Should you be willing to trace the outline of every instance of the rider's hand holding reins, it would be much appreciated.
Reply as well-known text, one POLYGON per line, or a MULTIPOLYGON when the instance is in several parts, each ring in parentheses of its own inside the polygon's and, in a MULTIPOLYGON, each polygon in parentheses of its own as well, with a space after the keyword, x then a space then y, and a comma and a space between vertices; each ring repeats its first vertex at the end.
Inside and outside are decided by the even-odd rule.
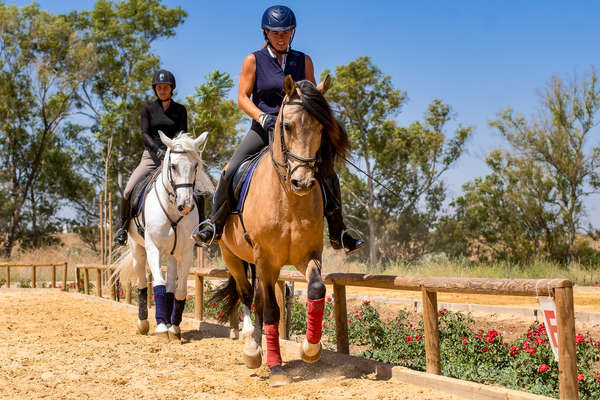
POLYGON ((266 132, 270 132, 270 130, 274 129, 276 122, 277 117, 273 115, 266 113, 260 113, 258 121, 263 128, 266 132))

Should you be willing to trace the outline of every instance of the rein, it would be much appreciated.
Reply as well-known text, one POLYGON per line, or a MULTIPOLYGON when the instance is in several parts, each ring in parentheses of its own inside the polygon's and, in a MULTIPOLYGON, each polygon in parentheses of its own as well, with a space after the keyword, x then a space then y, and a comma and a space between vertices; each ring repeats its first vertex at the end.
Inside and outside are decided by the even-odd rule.
POLYGON ((283 158, 283 163, 275 160, 273 152, 273 136, 274 132, 269 132, 269 149, 273 166, 281 178, 284 182, 293 174, 295 170, 301 167, 306 167, 310 169, 315 170, 321 161, 320 153, 317 151, 317 156, 310 158, 303 157, 295 154, 289 151, 286 145, 284 135, 285 122, 284 121, 284 109, 285 105, 299 105, 304 107, 304 103, 301 101, 284 101, 281 106, 280 115, 280 121, 279 126, 281 151, 283 158), (300 163, 291 169, 290 165, 290 159, 294 159, 300 163), (281 172, 280 167, 285 170, 285 175, 281 172))

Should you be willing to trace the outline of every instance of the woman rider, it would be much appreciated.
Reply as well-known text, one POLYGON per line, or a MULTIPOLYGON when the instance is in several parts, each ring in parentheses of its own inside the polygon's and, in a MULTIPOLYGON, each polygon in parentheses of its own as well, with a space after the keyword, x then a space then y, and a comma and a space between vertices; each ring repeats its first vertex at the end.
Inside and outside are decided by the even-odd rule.
MULTIPOLYGON (((209 245, 211 241, 220 239, 227 218, 231 210, 230 199, 231 182, 238 167, 247 156, 258 152, 270 142, 268 132, 274 128, 276 120, 283 98, 283 82, 286 75, 292 75, 293 81, 308 80, 316 85, 312 60, 308 55, 290 48, 296 26, 296 17, 290 8, 278 5, 270 7, 262 15, 262 29, 266 44, 262 49, 247 56, 243 64, 238 93, 238 106, 252 118, 252 126, 233 155, 220 180, 214 200, 213 212, 211 218, 200 225, 200 229, 191 235, 203 246, 209 245)), ((325 210, 329 228, 329 234, 332 247, 336 249, 344 248, 349 253, 356 251, 364 244, 362 240, 354 238, 348 234, 342 218, 341 197, 338 177, 334 175, 330 177, 321 177, 328 201, 325 210)))
MULTIPOLYGON (((115 243, 122 245, 127 244, 127 230, 130 218, 130 208, 129 198, 136 183, 142 180, 160 166, 166 151, 166 146, 161 142, 158 131, 162 131, 168 138, 174 138, 180 131, 187 132, 187 112, 184 106, 172 100, 173 92, 176 86, 175 76, 170 72, 162 69, 153 74, 152 87, 157 99, 144 105, 141 111, 141 128, 142 136, 145 146, 140 163, 132 173, 126 186, 120 207, 120 227, 114 238, 115 243)), ((203 198, 195 194, 196 205, 202 221, 203 217, 203 198)))

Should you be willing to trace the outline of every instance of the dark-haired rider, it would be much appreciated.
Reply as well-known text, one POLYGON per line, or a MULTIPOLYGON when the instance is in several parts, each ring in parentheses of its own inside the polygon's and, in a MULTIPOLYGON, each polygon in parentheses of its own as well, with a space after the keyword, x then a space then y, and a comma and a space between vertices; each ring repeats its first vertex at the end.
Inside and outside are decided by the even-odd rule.
MULTIPOLYGON (((294 81, 308 80, 316 85, 312 60, 309 56, 290 47, 296 29, 296 19, 292 10, 285 6, 271 6, 262 15, 262 24, 263 35, 266 42, 263 48, 247 56, 243 64, 238 93, 238 106, 253 119, 252 126, 233 155, 221 177, 214 199, 213 211, 210 219, 202 223, 192 235, 202 246, 208 245, 214 240, 219 240, 222 234, 224 225, 231 210, 230 199, 231 182, 236 170, 246 157, 258 152, 270 142, 268 132, 274 128, 283 98, 283 82, 286 75, 291 75, 294 81)), ((356 239, 349 234, 343 221, 341 205, 341 194, 337 175, 323 178, 327 201, 325 213, 328 222, 330 242, 333 248, 338 249, 344 248, 348 254, 357 250, 365 243, 360 239, 356 239)))
MULTIPOLYGON (((161 68, 153 75, 152 87, 157 99, 144 105, 141 110, 141 132, 145 147, 139 164, 131 175, 124 191, 120 206, 120 220, 119 227, 113 242, 124 246, 127 242, 127 229, 130 218, 130 195, 136 183, 142 180, 160 166, 166 151, 166 146, 161 142, 158 131, 162 131, 168 138, 174 138, 180 131, 187 132, 187 112, 184 106, 172 100, 173 92, 176 87, 175 76, 170 72, 161 68)), ((199 208, 198 212, 203 216, 203 200, 195 194, 196 203, 199 208)))

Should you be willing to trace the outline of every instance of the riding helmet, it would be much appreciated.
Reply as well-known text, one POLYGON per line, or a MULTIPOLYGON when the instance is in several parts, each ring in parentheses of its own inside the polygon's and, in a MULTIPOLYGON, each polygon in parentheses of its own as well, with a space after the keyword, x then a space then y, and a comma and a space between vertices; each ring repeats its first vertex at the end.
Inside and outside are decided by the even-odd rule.
POLYGON ((283 31, 293 29, 296 27, 296 18, 292 10, 288 7, 281 5, 275 5, 266 9, 262 17, 262 30, 267 29, 273 31, 283 31))
POLYGON ((162 69, 159 69, 154 75, 152 82, 152 88, 155 89, 155 86, 160 83, 165 83, 170 85, 173 91, 175 89, 176 85, 175 77, 174 76, 170 71, 162 69))

